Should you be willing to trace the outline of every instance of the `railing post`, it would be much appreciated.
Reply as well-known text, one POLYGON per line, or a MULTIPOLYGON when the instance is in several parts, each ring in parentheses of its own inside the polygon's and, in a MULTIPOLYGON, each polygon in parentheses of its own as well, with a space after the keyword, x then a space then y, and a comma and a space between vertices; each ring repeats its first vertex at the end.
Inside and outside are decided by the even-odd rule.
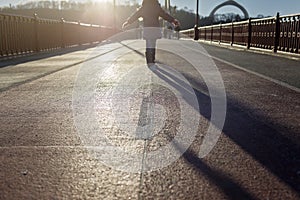
POLYGON ((0 32, 0 56, 2 56, 6 53, 4 53, 5 49, 4 44, 5 41, 4 36, 4 29, 5 31, 4 26, 4 21, 5 17, 1 15, 0 16, 0 29, 1 27, 0 32))
POLYGON ((274 45, 274 52, 275 54, 278 50, 279 45, 280 31, 280 16, 279 11, 276 16, 275 25, 275 30, 274 45))
POLYGON ((197 25, 195 25, 194 30, 194 40, 199 40, 199 29, 197 25))
POLYGON ((295 53, 300 53, 299 51, 300 43, 300 15, 298 15, 297 18, 298 22, 296 26, 296 31, 298 28, 298 31, 296 33, 296 46, 295 49, 296 47, 295 53))
POLYGON ((8 27, 9 21, 9 17, 7 16, 5 16, 3 28, 3 30, 6 30, 4 35, 4 39, 2 40, 4 40, 4 44, 5 54, 8 55, 9 55, 9 45, 8 32, 9 28, 8 27))
POLYGON ((213 24, 211 27, 211 35, 210 40, 212 43, 213 39, 213 32, 214 34, 213 29, 213 24))
POLYGON ((219 32, 220 30, 219 39, 219 45, 221 43, 222 39, 222 22, 220 22, 220 27, 219 32))
POLYGON ((34 49, 35 47, 34 51, 38 52, 40 51, 39 42, 39 32, 38 27, 39 21, 38 16, 35 12, 34 15, 34 35, 35 33, 34 38, 35 42, 34 40, 35 45, 34 43, 34 49))
POLYGON ((194 40, 199 40, 199 27, 198 29, 199 23, 199 0, 197 0, 196 3, 196 14, 194 30, 194 40))
POLYGON ((65 34, 64 36, 65 27, 64 26, 65 22, 64 18, 61 18, 61 48, 65 48, 65 34))
POLYGON ((82 45, 82 41, 81 28, 81 23, 82 22, 78 21, 78 45, 82 45))
POLYGON ((293 22, 292 26, 292 30, 293 30, 291 34, 292 39, 291 40, 291 45, 290 50, 291 48, 290 52, 295 53, 296 51, 296 43, 297 45, 296 40, 296 31, 297 33, 296 29, 297 31, 296 24, 296 16, 293 16, 291 17, 293 22))
POLYGON ((232 33, 231 42, 231 46, 233 46, 234 42, 234 22, 232 22, 232 33))
POLYGON ((247 49, 250 49, 251 48, 252 36, 252 21, 250 17, 248 23, 249 23, 248 26, 248 38, 247 45, 247 49))
POLYGON ((14 53, 13 50, 13 40, 14 42, 13 35, 13 25, 12 27, 13 21, 13 16, 10 16, 8 22, 8 27, 10 34, 8 34, 8 45, 9 43, 8 48, 9 46, 8 50, 8 54, 12 54, 14 53))
POLYGON ((11 19, 10 22, 10 32, 11 30, 10 37, 10 41, 11 45, 10 48, 10 52, 12 55, 16 53, 17 53, 16 45, 15 40, 15 33, 16 35, 14 24, 15 26, 16 21, 16 17, 15 16, 11 16, 10 19, 11 19))
MULTIPOLYGON (((90 40, 89 43, 92 44, 93 44, 93 43, 95 40, 94 35, 93 24, 90 24, 89 29, 88 33, 89 31, 89 36, 90 40)), ((115 30, 116 32, 116 29, 115 30)))

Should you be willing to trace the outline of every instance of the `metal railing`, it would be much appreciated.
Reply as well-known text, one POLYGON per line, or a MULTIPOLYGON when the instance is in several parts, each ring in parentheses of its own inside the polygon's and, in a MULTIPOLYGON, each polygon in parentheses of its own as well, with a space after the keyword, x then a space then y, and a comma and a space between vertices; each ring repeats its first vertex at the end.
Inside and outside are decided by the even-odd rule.
POLYGON ((61 48, 65 48, 77 45, 100 42, 104 40, 115 33, 115 29, 108 27, 104 27, 97 25, 85 24, 78 22, 68 22, 62 19, 60 20, 40 19, 35 13, 33 17, 20 16, 5 14, 0 14, 0 56, 16 55, 42 51, 48 51, 61 48))
MULTIPOLYGON (((229 43, 232 45, 236 44, 239 45, 246 46, 248 49, 252 47, 267 49, 273 50, 274 52, 281 51, 299 54, 300 40, 300 14, 281 16, 280 17, 279 13, 274 17, 259 19, 250 19, 246 21, 238 22, 216 25, 201 27, 199 29, 199 36, 200 40, 205 40, 218 42, 223 43, 229 43)), ((194 37, 194 29, 188 29, 190 30, 181 31, 181 33, 188 35, 190 37, 194 37)))

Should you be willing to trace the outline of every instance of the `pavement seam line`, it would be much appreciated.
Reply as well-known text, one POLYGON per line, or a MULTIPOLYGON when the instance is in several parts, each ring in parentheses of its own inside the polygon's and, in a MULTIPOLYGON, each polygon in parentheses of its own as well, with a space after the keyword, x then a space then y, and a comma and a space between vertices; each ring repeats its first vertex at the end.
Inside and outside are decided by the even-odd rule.
MULTIPOLYGON (((147 149, 149 142, 146 138, 144 141, 144 142, 142 162, 141 170, 140 175, 140 184, 139 188, 140 190, 138 195, 138 199, 143 199, 141 195, 144 181, 144 170, 146 166, 145 167, 145 162, 147 155, 147 149)), ((151 109, 153 109, 152 104, 153 95, 152 91, 152 87, 153 79, 151 74, 150 79, 150 106, 148 103, 147 108, 148 106, 147 111, 148 113, 149 111, 151 115, 151 109)), ((150 126, 152 122, 151 119, 152 116, 150 116, 150 126)), ((148 114, 147 112, 147 117, 149 117, 148 114)))
POLYGON ((255 72, 251 70, 246 69, 240 66, 229 62, 219 58, 212 56, 212 58, 219 61, 238 69, 254 75, 277 84, 283 87, 285 87, 294 91, 300 93, 300 89, 294 86, 290 85, 286 83, 272 78, 259 73, 255 72))
POLYGON ((143 150, 142 163, 140 174, 139 188, 138 199, 144 199, 141 196, 143 185, 144 179, 144 166, 146 155, 146 148, 148 145, 148 141, 146 140, 144 140, 144 145, 143 149, 144 148, 143 150))
POLYGON ((223 63, 231 66, 235 68, 259 77, 274 83, 281 86, 292 90, 296 92, 300 93, 300 89, 296 87, 286 83, 272 78, 261 74, 257 72, 251 71, 253 70, 246 69, 240 66, 224 60, 220 58, 218 58, 214 56, 209 55, 209 54, 192 48, 185 45, 183 45, 183 46, 192 50, 200 53, 205 56, 209 57, 223 63))

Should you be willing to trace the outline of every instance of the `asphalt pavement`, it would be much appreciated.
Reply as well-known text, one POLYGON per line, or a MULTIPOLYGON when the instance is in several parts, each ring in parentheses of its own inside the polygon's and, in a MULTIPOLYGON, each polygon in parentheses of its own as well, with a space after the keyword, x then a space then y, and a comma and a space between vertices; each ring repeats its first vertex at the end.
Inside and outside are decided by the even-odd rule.
POLYGON ((0 199, 300 199, 300 81, 299 61, 281 57, 222 48, 187 40, 163 40, 158 41, 156 64, 149 65, 145 63, 143 39, 104 44, 97 47, 40 58, 34 56, 27 61, 21 60, 1 61, 0 78, 0 199))

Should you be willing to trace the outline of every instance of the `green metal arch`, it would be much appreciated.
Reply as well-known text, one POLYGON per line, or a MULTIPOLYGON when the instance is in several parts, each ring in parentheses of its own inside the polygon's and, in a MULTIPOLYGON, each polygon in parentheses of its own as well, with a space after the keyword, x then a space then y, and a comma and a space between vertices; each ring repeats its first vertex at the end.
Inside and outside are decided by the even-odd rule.
POLYGON ((209 16, 211 17, 215 17, 214 16, 217 10, 225 6, 234 6, 240 9, 243 13, 246 19, 249 19, 249 15, 246 9, 240 4, 233 0, 229 0, 221 4, 214 8, 212 12, 211 12, 209 16))

